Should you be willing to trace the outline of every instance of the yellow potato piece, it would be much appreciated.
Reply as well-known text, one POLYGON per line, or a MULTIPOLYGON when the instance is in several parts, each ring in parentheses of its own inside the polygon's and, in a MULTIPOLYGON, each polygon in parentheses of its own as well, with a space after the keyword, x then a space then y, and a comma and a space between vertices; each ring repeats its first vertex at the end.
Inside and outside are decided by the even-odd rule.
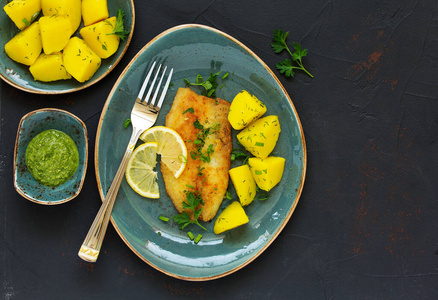
POLYGON ((241 205, 238 201, 234 201, 223 210, 215 221, 214 230, 213 230, 215 234, 219 234, 226 231, 240 226, 249 222, 249 220, 244 210, 241 205))
POLYGON ((40 30, 43 49, 45 54, 49 54, 60 51, 66 46, 69 41, 70 37, 73 33, 70 20, 67 16, 63 15, 55 15, 51 16, 45 16, 40 18, 39 21, 40 30))
POLYGON ((264 117, 253 122, 238 134, 237 137, 238 140, 245 148, 247 150, 255 156, 261 158, 267 158, 274 148, 276 144, 281 130, 277 115, 270 116, 264 117))
POLYGON ((109 57, 117 51, 119 45, 120 39, 119 37, 113 34, 109 34, 114 31, 116 21, 116 17, 111 17, 111 18, 104 20, 92 25, 84 27, 80 31, 81 36, 94 52, 104 59, 109 57))
POLYGON ((82 0, 82 16, 84 23, 85 27, 108 18, 109 16, 107 1, 105 0, 82 0))
POLYGON ((50 16, 58 14, 59 15, 64 15, 70 20, 73 33, 79 28, 81 21, 81 0, 41 0, 41 6, 44 16, 50 16))
POLYGON ((253 177, 251 172, 249 166, 245 164, 239 167, 233 168, 229 170, 229 173, 237 194, 240 202, 242 206, 247 206, 253 201, 256 194, 256 184, 253 177))
POLYGON ((35 63, 31 65, 29 69, 35 80, 46 82, 56 81, 59 80, 70 79, 71 75, 67 72, 64 66, 62 53, 59 52, 48 55, 41 53, 35 63))
POLYGON ((5 46, 5 51, 8 56, 13 60, 19 63, 26 65, 31 65, 35 62, 42 50, 42 46, 39 25, 37 21, 27 28, 20 32, 9 41, 5 46))
POLYGON ((229 112, 228 119, 230 123, 235 130, 240 130, 244 128, 249 124, 255 120, 261 117, 267 110, 265 105, 256 97, 252 94, 245 90, 243 90, 238 94, 236 95, 231 104, 229 112))
POLYGON ((74 78, 80 82, 84 82, 90 79, 98 69, 101 64, 101 59, 85 42, 85 41, 77 37, 72 37, 66 46, 63 51, 63 55, 64 65, 68 73, 70 73, 74 78))
POLYGON ((41 0, 14 0, 4 6, 4 10, 6 13, 20 30, 22 30, 28 26, 37 18, 39 13, 41 9, 41 0))
POLYGON ((258 187, 263 190, 269 191, 276 185, 280 182, 284 171, 285 159, 281 157, 269 157, 265 159, 257 158, 253 157, 248 159, 248 163, 252 174, 258 187))

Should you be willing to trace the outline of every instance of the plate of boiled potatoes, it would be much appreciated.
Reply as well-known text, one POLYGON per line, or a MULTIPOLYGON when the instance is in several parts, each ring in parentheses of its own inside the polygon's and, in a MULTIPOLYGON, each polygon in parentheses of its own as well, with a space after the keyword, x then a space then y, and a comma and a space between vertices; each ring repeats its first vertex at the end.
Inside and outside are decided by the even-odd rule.
POLYGON ((1 9, 0 14, 0 48, 0 77, 10 85, 27 92, 41 94, 61 94, 77 91, 90 86, 102 79, 114 68, 121 59, 128 48, 134 30, 135 16, 133 0, 126 1, 118 0, 0 0, 1 9))

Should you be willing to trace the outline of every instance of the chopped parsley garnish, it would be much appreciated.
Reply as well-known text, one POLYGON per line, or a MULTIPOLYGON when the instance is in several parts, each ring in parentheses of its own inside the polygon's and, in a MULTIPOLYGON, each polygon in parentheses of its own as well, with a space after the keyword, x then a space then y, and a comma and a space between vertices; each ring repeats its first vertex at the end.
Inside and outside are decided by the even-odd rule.
POLYGON ((201 124, 200 124, 199 120, 196 120, 193 124, 196 129, 200 129, 201 130, 197 135, 197 139, 196 139, 192 142, 197 146, 195 150, 191 151, 190 155, 191 155, 192 159, 195 160, 199 157, 199 159, 203 162, 210 162, 210 153, 214 153, 213 144, 209 144, 207 148, 204 152, 202 151, 204 147, 205 143, 205 141, 208 135, 216 132, 220 128, 220 124, 218 123, 213 124, 211 127, 206 128, 201 124))
POLYGON ((30 22, 25 18, 24 17, 22 21, 26 26, 30 26, 30 22))
POLYGON ((268 199, 269 197, 269 193, 265 191, 261 190, 257 185, 256 190, 256 197, 258 201, 263 201, 268 199))
POLYGON ((159 219, 165 222, 168 222, 170 219, 168 217, 160 216, 159 215, 159 219))
POLYGON ((181 153, 178 157, 179 161, 183 163, 187 163, 188 161, 186 157, 182 154, 181 153))
POLYGON ((194 241, 195 244, 199 244, 198 243, 201 239, 203 236, 200 234, 198 234, 194 241))
POLYGON ((123 123, 124 128, 127 128, 131 123, 131 118, 130 120, 129 118, 125 120, 124 125, 123 123))
POLYGON ((191 107, 189 108, 182 113, 183 114, 188 113, 186 112, 194 113, 194 109, 191 107))
POLYGON ((246 154, 243 149, 237 148, 233 149, 232 148, 231 155, 231 162, 232 162, 238 159, 243 159, 243 164, 246 164, 248 160, 250 157, 250 155, 246 154))
MULTIPOLYGON (((216 73, 210 73, 209 79, 205 80, 199 73, 196 77, 196 78, 195 82, 190 82, 188 79, 184 78, 184 80, 186 87, 191 86, 198 86, 203 87, 201 94, 205 96, 215 98, 216 96, 216 91, 218 86, 218 82, 216 81, 218 77, 221 73, 223 71, 220 71, 216 73)), ((229 76, 229 72, 226 72, 221 78, 221 79, 225 79, 229 76)))

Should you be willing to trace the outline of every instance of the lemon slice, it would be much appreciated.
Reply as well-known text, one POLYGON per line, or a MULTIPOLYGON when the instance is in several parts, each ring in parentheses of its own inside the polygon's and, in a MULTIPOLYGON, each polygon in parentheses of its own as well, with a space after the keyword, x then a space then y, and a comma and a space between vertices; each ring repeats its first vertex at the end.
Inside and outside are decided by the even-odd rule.
POLYGON ((159 189, 157 181, 157 173, 153 170, 156 164, 157 146, 158 146, 156 142, 149 142, 140 145, 134 150, 126 168, 125 175, 127 181, 133 190, 142 196, 150 198, 159 198, 159 189))
POLYGON ((187 149, 183 140, 179 134, 174 130, 170 128, 163 126, 155 126, 145 131, 140 137, 141 140, 145 142, 156 142, 158 145, 157 153, 161 155, 161 160, 171 171, 176 178, 178 178, 184 170, 186 165, 187 159, 187 149))

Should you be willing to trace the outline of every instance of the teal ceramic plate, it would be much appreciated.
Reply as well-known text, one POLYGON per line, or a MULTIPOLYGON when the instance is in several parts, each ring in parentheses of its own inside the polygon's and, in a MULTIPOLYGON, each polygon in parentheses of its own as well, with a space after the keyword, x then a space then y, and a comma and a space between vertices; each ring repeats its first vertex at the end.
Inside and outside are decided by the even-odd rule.
MULTIPOLYGON (((124 10, 125 14, 125 22, 124 20, 125 29, 130 31, 129 35, 122 42, 121 40, 118 51, 107 59, 102 59, 102 63, 100 67, 90 80, 82 83, 72 79, 46 83, 34 80, 32 75, 29 71, 29 67, 16 62, 10 59, 4 51, 4 45, 20 31, 18 29, 4 11, 3 8, 9 1, 5 0, 0 0, 0 77, 9 84, 17 88, 27 92, 41 94, 59 94, 68 93, 84 89, 96 83, 106 76, 116 66, 123 56, 127 49, 130 43, 134 29, 135 17, 134 5, 133 0, 123 1, 125 0, 108 0, 108 8, 110 17, 117 16, 117 11, 119 8, 124 10)), ((79 37, 79 28, 74 35, 79 37)), ((82 22, 80 28, 84 27, 82 22)))
MULTIPOLYGON (((136 194, 123 179, 123 181, 112 213, 112 222, 120 236, 136 255, 153 267, 169 275, 180 279, 197 281, 214 279, 225 276, 240 269, 255 259, 273 242, 290 218, 297 204, 303 187, 306 168, 306 151, 303 131, 296 111, 291 100, 277 78, 262 60, 244 45, 229 35, 209 27, 191 24, 174 27, 162 33, 146 45, 133 59, 118 79, 107 100, 102 113, 97 133, 95 159, 96 174, 101 197, 104 198, 118 167, 131 135, 131 128, 124 128, 123 123, 128 118, 146 72, 154 60, 163 61, 168 66, 174 68, 173 85, 168 92, 156 125, 164 125, 166 115, 169 111, 178 87, 184 87, 184 77, 193 82, 198 73, 207 78, 211 72, 228 71, 231 75, 224 80, 225 86, 217 91, 217 96, 231 101, 237 93, 244 89, 255 95, 267 105, 267 114, 279 116, 282 132, 272 155, 286 157, 286 164, 282 181, 270 193, 269 199, 264 201, 255 201, 245 209, 249 219, 249 223, 218 236, 213 233, 214 220, 206 224, 208 233, 192 225, 187 229, 196 235, 200 232, 204 236, 196 246, 187 235, 187 230, 181 231, 173 220, 166 222, 159 220, 159 216, 174 216, 177 212, 165 191, 163 180, 159 172, 160 199, 146 199, 136 194)), ((220 211, 229 204, 230 200, 224 200, 220 211)), ((236 200, 235 193, 230 184, 231 192, 236 200)))
POLYGON ((69 201, 76 197, 80 192, 84 183, 88 159, 88 139, 86 126, 78 117, 66 111, 52 108, 44 108, 26 114, 21 120, 18 127, 14 154, 14 185, 17 192, 27 199, 38 204, 51 205, 61 204, 69 201), (32 176, 26 167, 25 158, 25 154, 28 144, 35 136, 41 132, 50 129, 54 129, 62 131, 70 136, 76 144, 79 154, 79 165, 76 171, 68 181, 56 187, 47 187, 37 182, 32 176))

